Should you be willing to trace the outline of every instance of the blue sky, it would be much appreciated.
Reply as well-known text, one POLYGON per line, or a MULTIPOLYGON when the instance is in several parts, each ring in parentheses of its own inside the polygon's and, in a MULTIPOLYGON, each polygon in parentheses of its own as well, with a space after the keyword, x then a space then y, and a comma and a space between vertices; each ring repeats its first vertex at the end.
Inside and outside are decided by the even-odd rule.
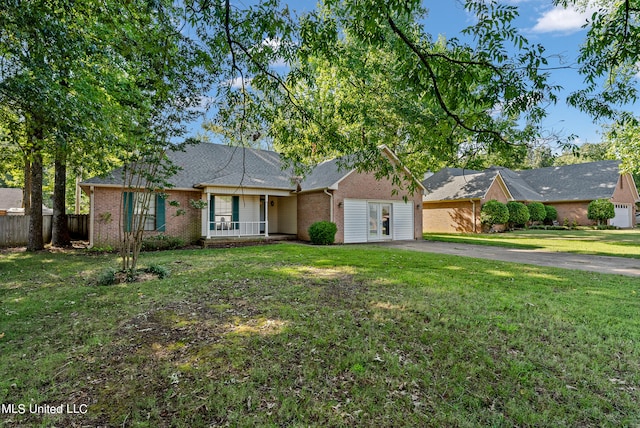
MULTIPOLYGON (((583 80, 577 70, 576 60, 581 46, 585 39, 587 30, 582 28, 592 11, 581 12, 576 10, 553 7, 551 0, 509 0, 502 3, 515 5, 519 8, 520 16, 515 23, 520 32, 532 43, 538 43, 544 46, 550 59, 549 67, 569 67, 551 70, 550 83, 562 86, 563 90, 558 97, 558 104, 548 106, 548 118, 542 123, 549 133, 558 133, 565 136, 573 134, 577 136, 575 143, 580 144, 585 142, 596 143, 601 141, 601 125, 594 122, 591 117, 565 104, 565 100, 568 94, 582 86, 583 80)), ((425 3, 430 10, 429 15, 425 22, 426 30, 434 33, 443 34, 449 38, 459 36, 459 31, 471 24, 473 18, 464 9, 462 0, 427 0, 425 3)))
MULTIPOLYGON (((586 142, 597 143, 601 141, 601 124, 594 122, 591 117, 565 104, 565 99, 568 94, 582 86, 583 81, 577 70, 576 60, 580 46, 584 41, 587 31, 582 27, 590 15, 590 10, 582 13, 575 10, 568 10, 558 7, 553 7, 551 0, 504 0, 503 3, 519 6, 520 15, 515 24, 521 33, 532 43, 543 44, 550 59, 549 68, 562 67, 551 71, 550 83, 562 86, 563 90, 559 95, 558 104, 547 106, 548 116, 543 125, 549 134, 558 134, 562 136, 577 135, 575 142, 579 145, 586 142)), ((472 24, 472 18, 464 9, 463 0, 424 0, 423 3, 430 11, 424 22, 425 30, 436 37, 440 33, 448 38, 461 37, 460 30, 472 24)), ((313 0, 302 0, 292 1, 280 0, 289 4, 290 8, 298 12, 311 10, 317 2, 313 0)), ((200 122, 190 127, 190 134, 202 133, 200 122)), ((235 0, 240 5, 253 2, 250 0, 235 0)), ((634 110, 638 113, 638 109, 634 106, 634 110)))

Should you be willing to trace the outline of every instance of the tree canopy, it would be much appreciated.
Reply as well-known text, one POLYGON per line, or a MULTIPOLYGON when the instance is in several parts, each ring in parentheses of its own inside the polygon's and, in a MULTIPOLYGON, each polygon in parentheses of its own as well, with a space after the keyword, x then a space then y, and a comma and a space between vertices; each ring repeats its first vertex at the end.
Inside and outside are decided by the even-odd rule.
MULTIPOLYGON (((25 184, 34 189, 34 198, 42 198, 42 166, 52 164, 97 172, 112 168, 104 159, 125 163, 170 147, 184 135, 185 124, 210 105, 218 112, 210 127, 223 133, 227 140, 246 145, 267 144, 281 152, 303 173, 305 166, 337 155, 347 155, 351 166, 395 176, 399 173, 379 156, 378 145, 387 144, 416 174, 446 165, 472 165, 489 160, 538 163, 550 163, 549 152, 528 150, 545 134, 539 123, 546 116, 545 105, 556 102, 559 88, 549 83, 546 53, 541 45, 529 42, 514 25, 519 8, 495 1, 465 0, 465 8, 475 21, 464 31, 466 41, 433 35, 423 23, 428 10, 421 0, 326 0, 314 10, 298 15, 279 0, 260 0, 247 5, 201 0, 116 1, 8 0, 0 11, 0 144, 7 149, 0 160, 4 172, 24 164, 25 184)), ((637 117, 622 110, 637 101, 638 15, 638 0, 599 1, 591 19, 579 60, 585 87, 571 95, 568 102, 594 116, 615 121, 608 133, 614 153, 623 159, 628 170, 639 168, 637 117)), ((552 4, 586 7, 595 3, 586 0, 551 0, 552 4)))

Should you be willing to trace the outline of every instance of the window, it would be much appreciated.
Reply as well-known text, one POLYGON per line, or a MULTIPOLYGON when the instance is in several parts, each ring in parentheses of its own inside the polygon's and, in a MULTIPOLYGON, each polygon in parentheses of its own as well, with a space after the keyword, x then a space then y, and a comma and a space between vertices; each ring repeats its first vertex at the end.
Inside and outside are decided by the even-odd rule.
POLYGON ((165 200, 162 195, 154 194, 149 195, 142 192, 125 192, 124 197, 125 227, 125 231, 135 231, 141 226, 143 231, 165 231, 165 215, 164 204, 165 200), (148 207, 146 215, 143 215, 145 211, 145 202, 148 207))
POLYGON ((217 196, 211 195, 210 200, 210 230, 225 230, 238 229, 239 213, 239 196, 217 196))

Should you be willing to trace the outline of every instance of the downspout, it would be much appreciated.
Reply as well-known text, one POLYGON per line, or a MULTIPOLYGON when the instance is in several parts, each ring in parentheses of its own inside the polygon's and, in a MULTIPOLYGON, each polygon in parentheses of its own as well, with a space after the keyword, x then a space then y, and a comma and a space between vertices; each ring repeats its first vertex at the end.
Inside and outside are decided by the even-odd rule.
POLYGON ((333 198, 333 194, 328 191, 329 190, 325 188, 324 191, 324 193, 328 195, 330 198, 330 221, 333 222, 334 222, 334 217, 333 198))
POLYGON ((476 233, 477 230, 476 225, 476 204, 474 199, 470 199, 470 201, 472 204, 472 211, 473 233, 476 233))
POLYGON ((94 229, 95 211, 94 188, 94 186, 90 186, 89 190, 90 204, 90 208, 89 231, 89 248, 93 248, 94 244, 94 229))

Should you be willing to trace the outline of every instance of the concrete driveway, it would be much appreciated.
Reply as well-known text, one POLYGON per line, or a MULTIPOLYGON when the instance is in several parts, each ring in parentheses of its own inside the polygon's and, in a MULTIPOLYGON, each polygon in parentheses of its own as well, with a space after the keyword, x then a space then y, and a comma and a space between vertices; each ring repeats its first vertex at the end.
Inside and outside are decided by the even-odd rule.
POLYGON ((526 264, 580 270, 640 277, 640 259, 620 257, 586 255, 580 254, 553 252, 548 252, 537 250, 509 248, 468 244, 419 240, 417 241, 392 241, 379 244, 383 246, 416 251, 445 254, 526 264))

